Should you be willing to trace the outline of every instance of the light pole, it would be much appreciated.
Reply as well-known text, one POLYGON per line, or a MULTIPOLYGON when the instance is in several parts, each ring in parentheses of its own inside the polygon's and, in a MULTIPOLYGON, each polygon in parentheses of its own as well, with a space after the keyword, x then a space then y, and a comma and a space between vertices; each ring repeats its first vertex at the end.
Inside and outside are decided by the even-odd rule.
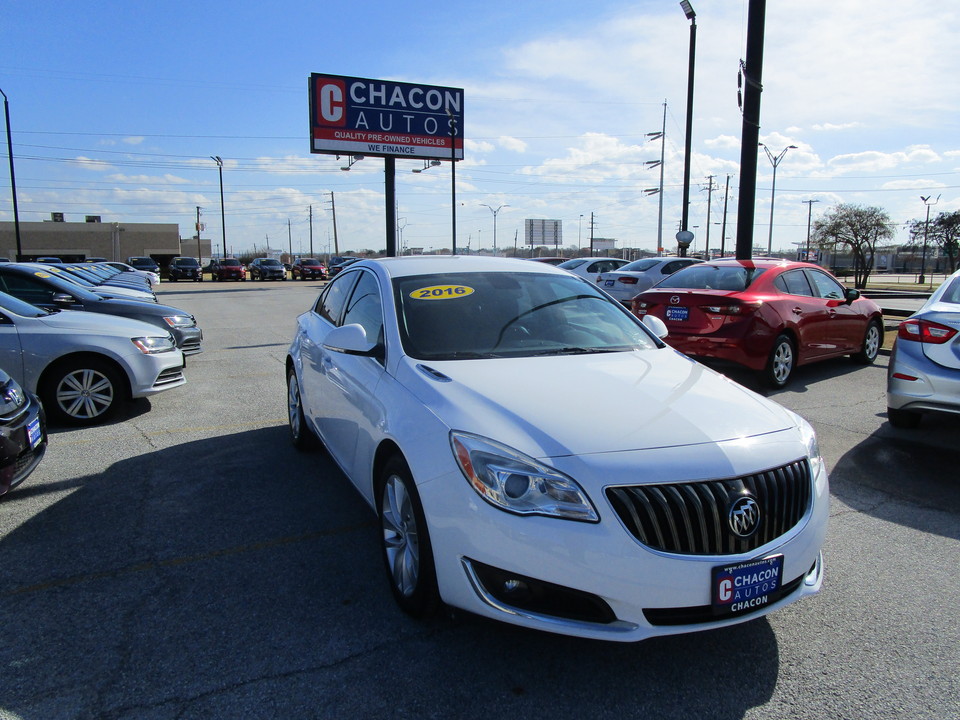
POLYGON ((222 257, 227 257, 225 230, 224 196, 223 187, 223 174, 222 176, 223 162, 219 156, 210 156, 216 163, 218 167, 220 187, 221 213, 222 238, 223 248, 223 253, 222 257))
POLYGON ((451 159, 451 214, 452 236, 452 254, 457 255, 456 238, 456 182, 455 178, 456 148, 457 121, 449 105, 445 108, 449 119, 450 127, 451 159))
POLYGON ((771 194, 771 203, 767 254, 770 255, 772 251, 772 240, 774 221, 774 203, 775 195, 776 173, 778 165, 782 160, 789 149, 797 149, 797 146, 791 145, 785 148, 775 157, 764 143, 760 142, 759 146, 763 147, 765 152, 773 167, 773 174, 771 194))
POLYGON ((921 199, 926 206, 926 220, 924 228, 924 239, 922 255, 921 268, 919 278, 919 284, 924 284, 926 280, 925 273, 925 263, 929 225, 930 207, 938 203, 940 196, 939 194, 934 202, 930 202, 930 196, 921 196, 921 199))
POLYGON ((810 262, 810 240, 811 228, 812 204, 820 201, 816 199, 811 200, 806 200, 801 202, 808 204, 808 217, 807 232, 805 256, 804 261, 806 262, 810 262))
POLYGON ((17 197, 15 179, 14 160, 12 148, 12 139, 10 123, 9 106, 8 99, 5 93, 0 88, 0 94, 2 94, 4 99, 4 106, 8 154, 9 162, 15 230, 15 234, 17 253, 15 260, 19 260, 19 256, 22 255, 22 250, 20 230, 17 197))
POLYGON ((582 224, 583 214, 580 213, 578 223, 578 246, 577 257, 579 257, 581 252, 582 230, 582 224))
MULTIPOLYGON (((696 14, 688 0, 681 0, 680 5, 690 23, 689 57, 686 119, 683 192, 681 223, 681 232, 686 233, 688 229, 691 155, 694 84, 695 52, 696 44, 696 14)), ((686 257, 686 245, 680 244, 680 256, 686 257)))
POLYGON ((509 205, 504 204, 495 209, 489 205, 481 204, 483 206, 488 208, 493 214, 494 225, 493 248, 493 253, 496 258, 497 255, 497 216, 500 210, 505 207, 509 207, 509 205))

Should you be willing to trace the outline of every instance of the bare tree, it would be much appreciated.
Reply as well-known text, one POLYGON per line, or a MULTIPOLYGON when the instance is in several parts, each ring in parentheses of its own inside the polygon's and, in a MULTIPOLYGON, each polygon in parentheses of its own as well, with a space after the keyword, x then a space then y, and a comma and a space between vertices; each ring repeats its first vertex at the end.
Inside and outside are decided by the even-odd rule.
POLYGON ((820 218, 815 221, 812 229, 813 237, 820 247, 840 245, 848 247, 854 259, 854 286, 858 289, 863 289, 873 268, 875 251, 879 242, 893 237, 892 221, 888 214, 881 208, 847 204, 841 204, 828 211, 820 218))

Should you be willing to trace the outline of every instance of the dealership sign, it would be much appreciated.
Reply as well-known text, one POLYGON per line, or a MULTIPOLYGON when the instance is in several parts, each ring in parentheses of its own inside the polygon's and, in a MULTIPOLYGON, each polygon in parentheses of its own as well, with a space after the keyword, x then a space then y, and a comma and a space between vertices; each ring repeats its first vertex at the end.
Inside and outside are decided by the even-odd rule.
POLYGON ((452 151, 457 159, 463 159, 463 89, 319 74, 310 75, 309 86, 311 130, 311 153, 384 156, 419 158, 450 159, 452 151))

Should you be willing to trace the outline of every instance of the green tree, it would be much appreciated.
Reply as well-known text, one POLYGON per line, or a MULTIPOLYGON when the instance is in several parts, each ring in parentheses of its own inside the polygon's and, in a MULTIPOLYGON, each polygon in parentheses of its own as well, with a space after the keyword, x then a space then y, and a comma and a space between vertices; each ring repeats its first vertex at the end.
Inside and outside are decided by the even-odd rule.
POLYGON ((926 219, 916 219, 911 221, 909 229, 914 244, 918 247, 924 243, 925 234, 928 245, 939 247, 941 254, 947 258, 950 274, 956 270, 958 255, 960 255, 960 210, 949 213, 941 213, 932 221, 925 233, 926 219))
POLYGON ((848 248, 854 260, 854 286, 858 289, 863 289, 873 268, 875 251, 879 242, 893 238, 892 222, 887 212, 880 208, 849 204, 840 204, 828 211, 813 224, 812 231, 813 238, 821 248, 840 245, 848 248))

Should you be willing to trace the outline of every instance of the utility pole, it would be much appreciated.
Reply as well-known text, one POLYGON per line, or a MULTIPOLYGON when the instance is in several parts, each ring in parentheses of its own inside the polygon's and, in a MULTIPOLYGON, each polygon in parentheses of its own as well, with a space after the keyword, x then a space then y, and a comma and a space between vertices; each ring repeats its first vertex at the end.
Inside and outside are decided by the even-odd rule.
POLYGON ((288 217, 288 253, 291 263, 293 258, 292 251, 292 241, 291 222, 288 217))
POLYGON ((724 200, 724 209, 722 225, 721 248, 720 257, 724 257, 725 251, 726 227, 729 191, 729 187, 731 175, 727 173, 724 200))
POLYGON ((330 190, 330 201, 332 213, 334 249, 334 255, 338 256, 339 252, 336 217, 334 192, 330 190))
POLYGON ((313 221, 312 204, 309 207, 309 246, 310 256, 313 257, 314 256, 313 245, 313 221))
POLYGON ((201 207, 196 205, 196 228, 197 232, 198 254, 198 263, 202 265, 201 245, 200 241, 201 237, 201 228, 200 219, 201 207))
POLYGON ((594 228, 595 226, 594 213, 595 212, 591 211, 590 220, 590 257, 594 257, 594 228))
POLYGON ((752 259, 756 193, 756 181, 759 139, 765 18, 765 0, 749 0, 746 48, 746 60, 743 68, 744 84, 740 174, 740 196, 738 204, 736 259, 752 259))
POLYGON ((710 258, 709 252, 710 244, 711 207, 712 194, 714 187, 714 175, 707 176, 708 182, 707 190, 708 194, 707 213, 706 235, 705 242, 704 259, 709 262, 710 258))
POLYGON ((812 204, 820 200, 812 199, 814 200, 806 200, 801 202, 808 204, 808 218, 807 231, 805 255, 804 262, 810 262, 810 244, 811 228, 812 204))

